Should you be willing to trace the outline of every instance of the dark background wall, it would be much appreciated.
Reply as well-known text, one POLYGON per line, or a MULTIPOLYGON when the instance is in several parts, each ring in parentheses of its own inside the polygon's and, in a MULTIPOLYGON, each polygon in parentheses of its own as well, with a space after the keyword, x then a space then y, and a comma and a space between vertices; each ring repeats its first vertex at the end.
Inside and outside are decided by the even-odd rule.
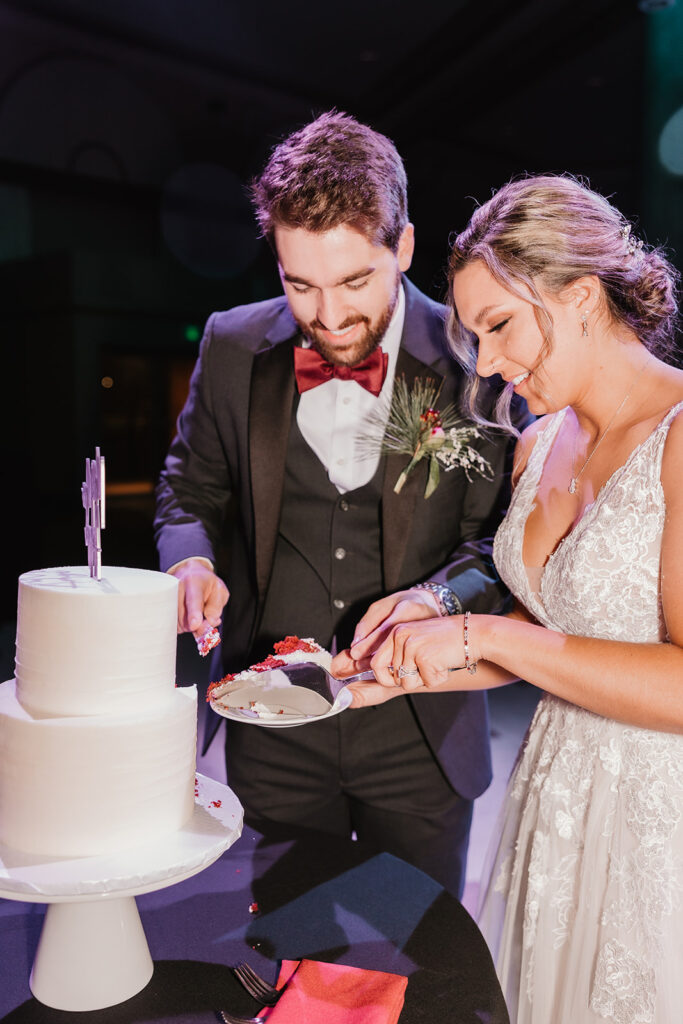
POLYGON ((566 170, 586 177, 616 202, 649 240, 666 242, 683 255, 683 74, 683 18, 680 0, 522 0, 518 3, 472 0, 348 0, 343 4, 230 0, 0 0, 0 333, 2 502, 5 522, 0 620, 11 621, 15 613, 17 574, 30 568, 84 562, 80 489, 85 461, 99 445, 106 456, 109 486, 104 562, 156 567, 151 531, 152 491, 184 395, 204 321, 212 310, 269 296, 279 289, 271 256, 256 234, 244 189, 278 139, 326 108, 344 109, 392 136, 405 159, 418 244, 412 277, 429 294, 442 297, 448 233, 463 226, 474 204, 515 173, 566 170))

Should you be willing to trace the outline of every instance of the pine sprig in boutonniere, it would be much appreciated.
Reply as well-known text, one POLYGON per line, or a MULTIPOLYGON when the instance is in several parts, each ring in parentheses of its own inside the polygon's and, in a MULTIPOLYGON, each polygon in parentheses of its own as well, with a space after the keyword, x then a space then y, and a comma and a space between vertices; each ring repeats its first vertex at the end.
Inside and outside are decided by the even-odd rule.
POLYGON ((428 459, 428 477, 423 497, 430 498, 440 481, 440 470, 449 471, 458 466, 462 468, 470 481, 472 473, 477 473, 488 479, 492 479, 492 469, 488 462, 470 442, 482 435, 474 424, 463 424, 452 403, 440 411, 436 408, 439 392, 431 379, 417 378, 410 389, 404 377, 395 381, 388 417, 380 443, 380 454, 404 454, 410 456, 410 460, 393 487, 396 494, 400 492, 408 476, 422 459, 428 459))

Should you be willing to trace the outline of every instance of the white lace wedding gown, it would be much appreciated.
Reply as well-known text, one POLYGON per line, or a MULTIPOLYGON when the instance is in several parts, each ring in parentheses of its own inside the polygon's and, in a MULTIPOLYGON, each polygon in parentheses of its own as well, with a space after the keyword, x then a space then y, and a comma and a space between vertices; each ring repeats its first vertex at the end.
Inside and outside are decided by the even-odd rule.
MULTIPOLYGON (((546 694, 541 697, 510 780, 481 897, 479 923, 490 944, 513 1024, 677 1024, 683 1020, 683 737, 620 724, 546 694)), ((608 481, 576 526, 553 553, 540 577, 540 592, 535 592, 522 559, 523 534, 546 456, 567 410, 555 414, 539 437, 495 541, 494 560, 509 588, 543 625, 561 632, 629 642, 662 642, 666 636, 660 597, 660 548, 666 509, 659 475, 667 430, 683 403, 679 403, 608 481)))

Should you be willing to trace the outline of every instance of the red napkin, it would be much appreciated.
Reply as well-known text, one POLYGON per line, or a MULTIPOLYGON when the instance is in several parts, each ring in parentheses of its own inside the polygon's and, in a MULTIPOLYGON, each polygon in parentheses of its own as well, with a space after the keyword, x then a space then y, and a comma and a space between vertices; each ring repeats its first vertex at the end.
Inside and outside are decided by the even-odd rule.
POLYGON ((280 989, 289 981, 285 991, 267 1017, 268 1022, 274 1024, 396 1024, 402 1008, 408 979, 404 976, 332 963, 303 959, 302 962, 283 960, 277 984, 280 989))

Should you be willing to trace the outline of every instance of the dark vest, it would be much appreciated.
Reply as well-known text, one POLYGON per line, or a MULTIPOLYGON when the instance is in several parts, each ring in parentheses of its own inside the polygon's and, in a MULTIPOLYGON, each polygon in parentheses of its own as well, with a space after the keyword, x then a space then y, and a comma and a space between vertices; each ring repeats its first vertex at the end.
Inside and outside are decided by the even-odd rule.
POLYGON ((341 495, 328 478, 327 471, 301 435, 294 410, 288 443, 281 515, 272 574, 254 652, 258 658, 272 650, 272 644, 288 634, 314 638, 326 648, 341 649, 349 645, 355 624, 371 602, 383 594, 380 521, 383 462, 368 484, 341 495))

